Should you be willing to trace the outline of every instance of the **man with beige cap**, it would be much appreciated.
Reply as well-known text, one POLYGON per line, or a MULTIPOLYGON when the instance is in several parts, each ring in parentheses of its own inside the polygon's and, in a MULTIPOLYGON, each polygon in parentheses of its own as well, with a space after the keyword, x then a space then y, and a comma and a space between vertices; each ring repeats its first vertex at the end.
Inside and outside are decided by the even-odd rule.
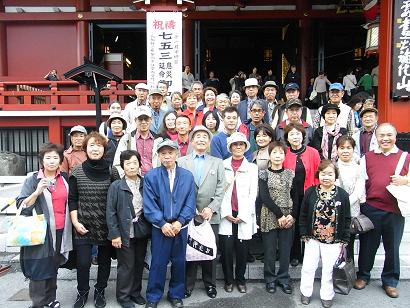
POLYGON ((127 121, 128 125, 128 131, 132 131, 133 127, 135 128, 134 123, 134 115, 135 111, 138 106, 147 105, 148 105, 148 99, 147 101, 148 96, 149 88, 145 83, 138 83, 135 87, 135 94, 137 98, 133 101, 127 104, 124 109, 123 114, 124 119, 127 121))

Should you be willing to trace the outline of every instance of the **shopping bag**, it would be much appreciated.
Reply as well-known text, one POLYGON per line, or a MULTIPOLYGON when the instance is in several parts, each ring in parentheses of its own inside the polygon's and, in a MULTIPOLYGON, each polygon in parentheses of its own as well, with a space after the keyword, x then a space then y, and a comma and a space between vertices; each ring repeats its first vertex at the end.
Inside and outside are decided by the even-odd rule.
POLYGON ((346 256, 346 251, 345 247, 342 247, 341 252, 333 267, 333 281, 334 291, 339 294, 348 295, 354 284, 356 279, 356 273, 354 265, 354 259, 348 260, 346 256))
POLYGON ((12 217, 9 221, 8 231, 7 236, 7 246, 15 247, 32 246, 44 244, 46 233, 47 227, 47 223, 44 214, 37 215, 34 207, 32 211, 32 216, 25 216, 21 215, 22 205, 17 212, 15 217, 12 217))
POLYGON ((215 235, 209 222, 205 220, 199 225, 195 225, 195 221, 193 218, 188 225, 188 236, 186 254, 186 261, 197 261, 212 260, 216 258, 216 251, 217 251, 215 235))

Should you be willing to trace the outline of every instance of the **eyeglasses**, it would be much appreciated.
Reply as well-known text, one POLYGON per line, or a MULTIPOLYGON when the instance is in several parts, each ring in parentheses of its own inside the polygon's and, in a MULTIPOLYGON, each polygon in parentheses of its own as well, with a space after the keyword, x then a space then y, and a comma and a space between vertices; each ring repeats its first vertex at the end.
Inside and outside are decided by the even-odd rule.
POLYGON ((263 113, 263 110, 261 109, 251 109, 250 112, 255 113, 263 113))

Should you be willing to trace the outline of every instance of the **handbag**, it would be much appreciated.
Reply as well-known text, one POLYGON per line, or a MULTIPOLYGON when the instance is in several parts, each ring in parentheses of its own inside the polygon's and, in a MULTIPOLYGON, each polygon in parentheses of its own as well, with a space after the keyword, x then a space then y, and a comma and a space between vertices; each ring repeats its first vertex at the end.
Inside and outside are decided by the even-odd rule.
POLYGON ((217 251, 215 235, 209 222, 210 221, 204 220, 200 225, 195 225, 195 219, 192 219, 188 225, 188 236, 186 252, 186 261, 201 261, 212 260, 216 258, 216 253, 217 251))
POLYGON ((47 228, 47 222, 44 214, 38 214, 33 206, 32 216, 25 216, 20 214, 24 206, 20 206, 17 212, 15 217, 12 217, 9 221, 8 231, 7 236, 7 246, 12 247, 19 247, 32 246, 44 244, 47 228))
POLYGON ((353 259, 347 261, 346 255, 346 251, 345 247, 342 247, 339 256, 334 265, 333 270, 333 283, 334 291, 339 294, 348 295, 354 284, 356 279, 356 273, 353 259))
POLYGON ((374 226, 372 222, 368 217, 363 214, 359 214, 358 216, 354 217, 352 217, 351 222, 351 224, 350 233, 355 234, 362 234, 374 229, 374 226))
MULTIPOLYGON (((397 200, 398 206, 403 217, 407 217, 410 216, 410 186, 406 185, 396 185, 390 184, 386 186, 386 188, 393 196, 397 200)), ((396 169, 394 175, 400 175, 400 173, 404 165, 408 152, 403 152, 396 167, 396 169)))
POLYGON ((134 222, 133 221, 134 231, 134 237, 137 238, 147 238, 151 237, 152 231, 152 226, 146 219, 142 213, 138 218, 138 220, 134 222))

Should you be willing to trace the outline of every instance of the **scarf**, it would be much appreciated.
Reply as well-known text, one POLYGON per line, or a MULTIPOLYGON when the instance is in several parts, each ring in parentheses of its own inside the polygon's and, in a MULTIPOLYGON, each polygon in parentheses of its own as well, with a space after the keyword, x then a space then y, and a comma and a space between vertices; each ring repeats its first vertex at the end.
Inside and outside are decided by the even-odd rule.
POLYGON ((110 169, 110 165, 106 160, 102 158, 99 160, 90 160, 88 157, 87 159, 82 165, 84 172, 88 178, 92 180, 93 181, 100 182, 110 178, 110 173, 111 173, 110 169))
POLYGON ((340 124, 336 123, 333 131, 331 131, 331 128, 325 125, 323 127, 323 135, 321 144, 322 154, 325 159, 328 159, 329 155, 328 151, 329 147, 329 135, 334 137, 333 139, 332 146, 332 150, 330 156, 331 161, 336 164, 337 158, 337 151, 336 142, 338 138, 342 135, 340 132, 340 124))

